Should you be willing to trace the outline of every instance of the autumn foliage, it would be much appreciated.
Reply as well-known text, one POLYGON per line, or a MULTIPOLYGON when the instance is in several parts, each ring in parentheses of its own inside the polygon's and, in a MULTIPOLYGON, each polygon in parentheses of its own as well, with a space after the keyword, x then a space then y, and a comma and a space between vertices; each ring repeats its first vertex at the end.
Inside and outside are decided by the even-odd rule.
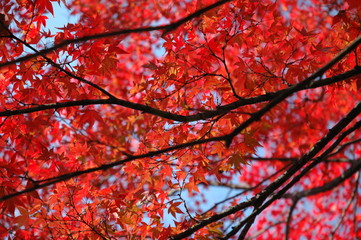
POLYGON ((361 239, 361 116, 361 36, 361 3, 357 0, 338 1, 330 0, 297 1, 293 0, 191 0, 131 0, 4 0, 0 4, 0 239, 284 239, 361 239), (49 26, 49 20, 57 19, 57 26, 49 26), (63 9, 67 14, 59 14, 54 9, 63 9))

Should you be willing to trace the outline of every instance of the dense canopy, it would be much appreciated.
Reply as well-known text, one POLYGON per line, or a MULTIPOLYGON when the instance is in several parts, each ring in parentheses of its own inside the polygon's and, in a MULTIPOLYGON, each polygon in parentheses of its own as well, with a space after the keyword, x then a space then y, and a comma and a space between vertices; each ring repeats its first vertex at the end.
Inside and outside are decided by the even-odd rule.
POLYGON ((360 180, 361 158, 361 65, 361 5, 358 0, 315 0, 305 1, 283 0, 173 0, 0 0, 0 152, 0 239, 288 239, 361 239, 361 190, 360 180))

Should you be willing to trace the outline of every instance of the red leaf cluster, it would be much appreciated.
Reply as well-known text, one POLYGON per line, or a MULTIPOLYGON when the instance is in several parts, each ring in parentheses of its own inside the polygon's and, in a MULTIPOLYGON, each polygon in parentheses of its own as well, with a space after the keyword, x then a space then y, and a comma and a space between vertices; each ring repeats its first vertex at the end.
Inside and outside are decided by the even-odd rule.
POLYGON ((358 1, 228 0, 167 1, 163 0, 140 1, 104 0, 7 0, 0 3, 0 238, 11 239, 352 239, 361 238, 361 202, 360 183, 361 155, 360 52, 361 9, 358 1), (49 23, 58 18, 58 27, 49 23))

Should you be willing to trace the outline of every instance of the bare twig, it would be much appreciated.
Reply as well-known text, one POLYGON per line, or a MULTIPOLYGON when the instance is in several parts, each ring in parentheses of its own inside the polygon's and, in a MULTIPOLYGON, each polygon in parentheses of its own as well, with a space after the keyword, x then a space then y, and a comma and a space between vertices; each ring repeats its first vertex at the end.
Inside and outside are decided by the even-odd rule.
POLYGON ((292 219, 292 215, 295 208, 299 200, 300 199, 296 198, 295 199, 294 198, 288 214, 286 222, 285 236, 285 240, 288 240, 289 238, 290 230, 292 219))

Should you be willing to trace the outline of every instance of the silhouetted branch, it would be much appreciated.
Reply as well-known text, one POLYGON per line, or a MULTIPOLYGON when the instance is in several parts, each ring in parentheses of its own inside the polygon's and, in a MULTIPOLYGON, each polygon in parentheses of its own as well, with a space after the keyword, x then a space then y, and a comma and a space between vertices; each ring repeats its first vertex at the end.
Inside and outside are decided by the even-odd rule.
POLYGON ((91 86, 98 90, 107 96, 111 98, 114 98, 114 96, 103 88, 102 88, 98 85, 93 83, 90 81, 78 76, 73 73, 68 71, 62 67, 58 64, 53 61, 49 58, 43 53, 40 52, 25 41, 24 41, 12 34, 11 33, 11 37, 24 45, 32 50, 37 54, 38 54, 42 57, 51 65, 62 72, 75 79, 81 82, 91 86))
MULTIPOLYGON (((219 205, 226 202, 241 196, 242 195, 248 192, 256 189, 266 182, 278 175, 278 174, 282 172, 290 166, 292 164, 288 164, 283 167, 265 178, 254 186, 250 186, 247 184, 239 185, 238 187, 240 188, 237 188, 237 185, 232 185, 230 186, 235 188, 233 189, 236 189, 245 190, 240 193, 238 193, 234 195, 216 203, 210 208, 206 211, 202 213, 204 215, 214 209, 219 205)), ((228 185, 226 184, 222 184, 218 186, 224 187, 228 187, 228 185)), ((207 185, 209 185, 213 186, 213 182, 211 182, 207 185)))
POLYGON ((109 169, 135 160, 149 157, 153 157, 160 154, 197 145, 210 142, 217 141, 224 141, 226 136, 221 136, 219 137, 213 137, 213 138, 197 140, 177 145, 163 149, 155 151, 151 151, 145 154, 134 155, 125 159, 106 164, 101 165, 101 166, 73 172, 65 174, 55 177, 39 181, 35 181, 38 183, 33 187, 29 188, 0 197, 0 202, 26 193, 30 192, 61 182, 86 174, 99 171, 104 171, 109 169))
POLYGON ((345 217, 346 213, 349 208, 351 204, 355 198, 356 197, 359 186, 359 184, 360 172, 357 172, 356 181, 354 188, 354 191, 353 191, 351 196, 344 209, 343 210, 340 218, 336 225, 334 227, 331 234, 331 240, 333 240, 337 231, 341 225, 345 217))
MULTIPOLYGON (((5 116, 11 116, 42 111, 50 109, 57 109, 66 107, 83 106, 103 104, 119 105, 131 109, 140 111, 171 120, 181 122, 189 122, 209 119, 226 113, 243 106, 259 103, 271 100, 289 89, 289 88, 255 97, 245 98, 232 103, 217 107, 217 109, 202 112, 191 115, 181 115, 161 110, 145 105, 128 101, 114 97, 107 99, 89 99, 70 101, 56 102, 58 103, 43 104, 33 107, 21 109, 0 111, 0 117, 5 116)), ((318 84, 313 84, 308 88, 314 88, 323 86, 327 84, 330 84, 345 80, 350 77, 356 76, 361 73, 361 67, 357 67, 352 70, 346 72, 333 77, 318 81, 318 84)), ((300 90, 306 90, 306 88, 300 90)))
POLYGON ((271 228, 280 224, 281 224, 285 223, 281 221, 279 222, 275 222, 277 223, 272 224, 268 227, 261 230, 257 232, 253 235, 245 238, 248 240, 253 239, 256 239, 265 232, 269 230, 271 228))
POLYGON ((292 215, 295 208, 299 200, 298 198, 294 198, 288 214, 286 222, 285 236, 285 240, 288 240, 289 238, 290 230, 292 219, 292 215))
POLYGON ((91 35, 85 36, 78 38, 66 40, 49 48, 44 49, 32 54, 15 59, 4 63, 0 63, 0 68, 35 58, 35 57, 45 55, 55 50, 59 49, 68 45, 102 38, 118 36, 133 33, 137 33, 150 32, 160 30, 164 30, 163 35, 171 31, 176 30, 180 26, 188 21, 189 21, 200 16, 208 11, 218 7, 232 0, 220 0, 208 6, 198 10, 191 14, 179 20, 169 24, 157 26, 151 27, 153 26, 135 28, 133 29, 122 29, 110 32, 102 33, 91 35))
MULTIPOLYGON (((271 161, 286 162, 290 162, 297 161, 300 159, 298 158, 286 158, 268 157, 245 157, 247 160, 252 161, 271 161)), ((332 159, 328 159, 324 160, 324 162, 333 163, 342 163, 340 162, 348 163, 352 163, 353 160, 346 158, 334 158, 332 159)), ((357 140, 358 143, 361 140, 357 140)))
POLYGON ((321 186, 310 189, 305 190, 293 193, 287 193, 282 196, 285 198, 301 198, 325 192, 333 189, 342 183, 347 179, 360 170, 361 170, 361 160, 357 160, 359 161, 353 161, 353 162, 352 166, 343 172, 339 177, 335 178, 331 181, 321 186))

